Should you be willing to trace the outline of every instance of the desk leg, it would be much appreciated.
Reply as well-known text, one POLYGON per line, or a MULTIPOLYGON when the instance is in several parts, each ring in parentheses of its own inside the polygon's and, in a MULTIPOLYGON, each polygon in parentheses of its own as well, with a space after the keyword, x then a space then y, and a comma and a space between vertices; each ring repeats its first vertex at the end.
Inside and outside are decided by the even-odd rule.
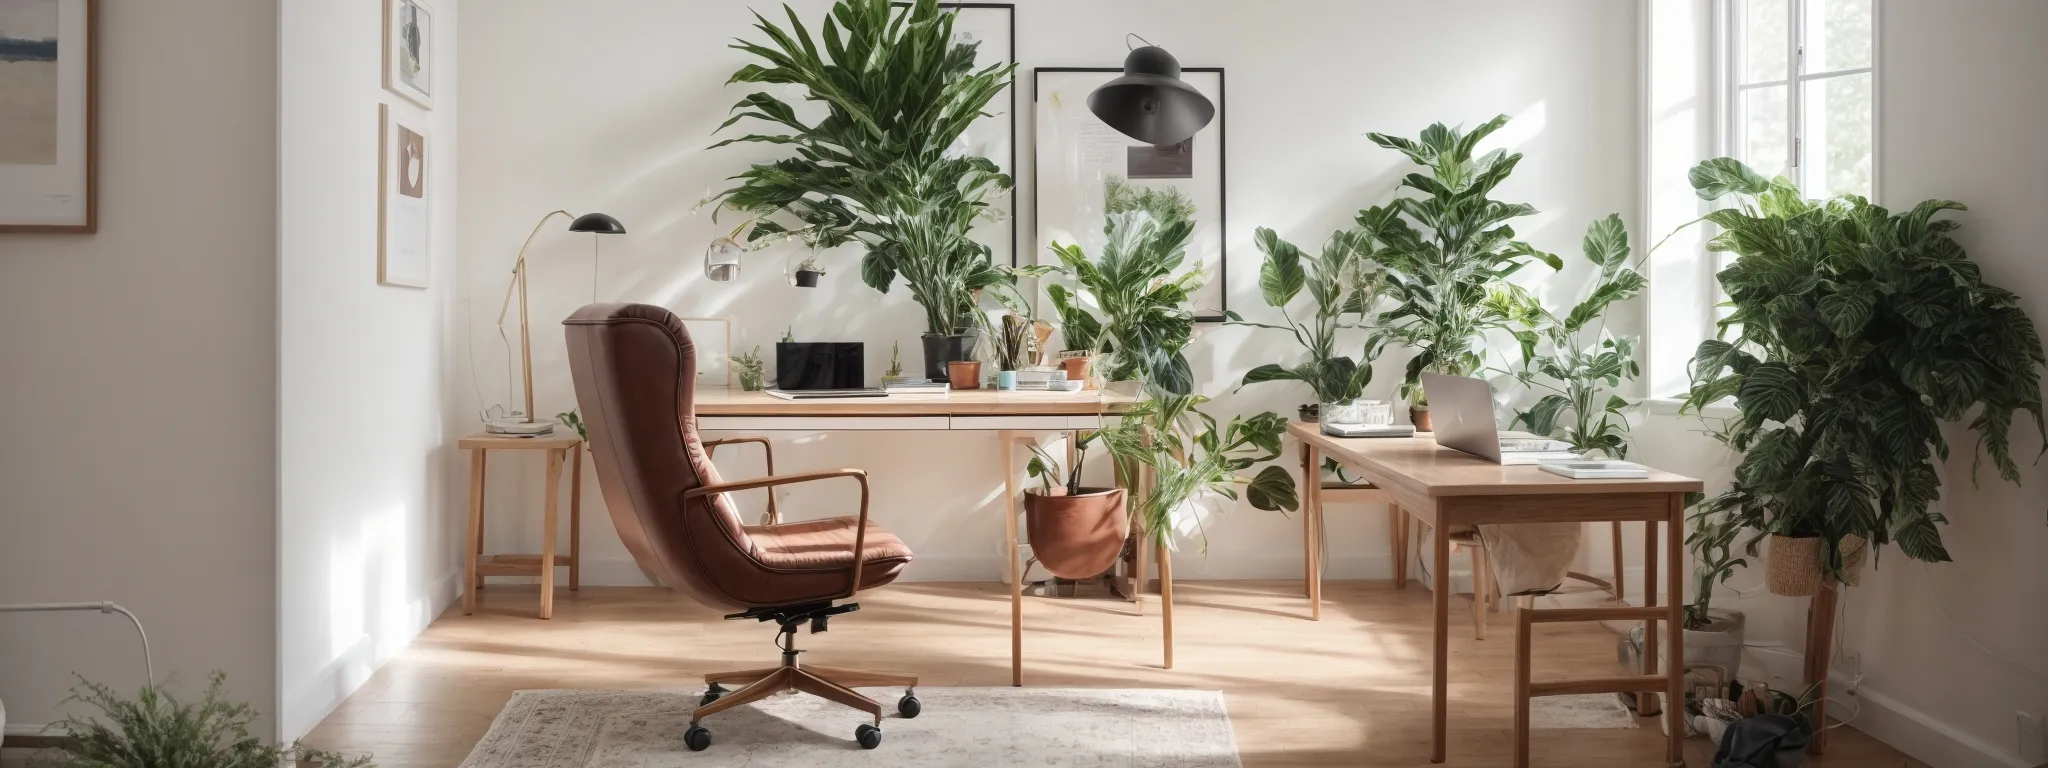
POLYGON ((1321 457, 1320 451, 1312 445, 1305 444, 1305 460, 1302 498, 1305 502, 1302 507, 1304 522, 1305 557, 1307 561, 1308 581, 1308 596, 1311 620, 1319 621, 1321 613, 1321 583, 1323 540, 1322 504, 1320 475, 1321 457))
POLYGON ((555 564, 558 500, 563 451, 549 449, 547 453, 544 512, 544 526, 540 559, 540 619, 552 619, 555 578, 555 564))
POLYGON ((1440 521, 1432 527, 1432 550, 1434 555, 1432 573, 1433 604, 1432 713, 1431 763, 1443 763, 1446 759, 1447 715, 1448 629, 1450 581, 1449 576, 1450 542, 1447 526, 1440 521))
POLYGON ((1173 605, 1171 561, 1169 550, 1163 545, 1159 545, 1157 551, 1160 580, 1160 589, 1162 612, 1163 658, 1163 668, 1172 669, 1174 665, 1173 605))
POLYGON ((1664 705, 1668 738, 1667 751, 1667 765, 1682 766, 1684 762, 1682 741, 1685 733, 1683 722, 1685 700, 1683 692, 1685 678, 1683 620, 1683 559, 1681 547, 1684 536, 1684 495, 1670 494, 1666 541, 1666 600, 1669 611, 1667 623, 1667 684, 1664 705))
MULTIPOLYGON (((1660 548, 1658 538, 1659 523, 1655 521, 1645 521, 1644 553, 1645 566, 1644 579, 1644 608, 1658 607, 1658 589, 1660 548)), ((1651 619, 1644 622, 1643 654, 1640 666, 1641 675, 1657 675, 1660 642, 1657 620, 1651 619)), ((1657 693, 1639 692, 1635 694, 1638 716, 1655 716, 1661 714, 1657 693)))
POLYGON ((1309 583, 1313 577, 1314 566, 1312 558, 1313 544, 1310 526, 1311 522, 1307 519, 1307 511, 1312 503, 1309 489, 1311 444, 1304 440, 1299 447, 1299 457, 1302 470, 1302 484, 1299 496, 1302 502, 1303 518, 1304 569, 1303 586, 1305 598, 1310 594, 1309 583))
POLYGON ((1397 589, 1405 589, 1408 583, 1411 568, 1410 559, 1412 547, 1413 518, 1411 513, 1395 504, 1389 504, 1389 512, 1396 528, 1397 548, 1395 563, 1395 585, 1397 589))
POLYGON ((578 591, 580 587, 580 519, 581 469, 585 452, 582 444, 569 448, 567 454, 572 463, 569 507, 570 511, 570 548, 569 587, 571 591, 578 591))
POLYGON ((465 615, 474 614, 481 580, 477 572, 482 539, 486 457, 487 449, 472 449, 469 516, 468 525, 468 542, 463 582, 464 590, 462 610, 465 615))
POLYGON ((1004 506, 1005 554, 1011 603, 1012 685, 1021 688, 1022 680, 1021 656, 1022 652, 1021 618, 1022 593, 1021 582, 1022 573, 1018 559, 1019 536, 1017 520, 1017 492, 1014 459, 1015 445, 1019 438, 1015 432, 1000 432, 1002 447, 1002 463, 1006 493, 1004 506))
POLYGON ((1613 572, 1613 592, 1617 606, 1625 605, 1624 571, 1623 528, 1621 521, 1615 521, 1611 524, 1611 533, 1613 572))
MULTIPOLYGON (((1134 554, 1134 575, 1131 598, 1135 605, 1138 617, 1144 615, 1144 590, 1148 583, 1153 539, 1148 523, 1141 513, 1133 517, 1133 525, 1136 535, 1133 546, 1134 554)), ((1145 494, 1144 470, 1140 467, 1132 467, 1130 478, 1119 476, 1119 480, 1130 485, 1126 503, 1133 508, 1145 494)))
MULTIPOLYGON (((485 496, 484 489, 487 483, 487 449, 475 449, 476 460, 473 472, 476 485, 472 498, 480 501, 485 496)), ((476 518, 472 538, 473 548, 480 562, 485 551, 485 533, 487 518, 480 510, 476 518)), ((485 577, 479 574, 471 573, 472 582, 477 590, 482 590, 485 586, 485 577)))

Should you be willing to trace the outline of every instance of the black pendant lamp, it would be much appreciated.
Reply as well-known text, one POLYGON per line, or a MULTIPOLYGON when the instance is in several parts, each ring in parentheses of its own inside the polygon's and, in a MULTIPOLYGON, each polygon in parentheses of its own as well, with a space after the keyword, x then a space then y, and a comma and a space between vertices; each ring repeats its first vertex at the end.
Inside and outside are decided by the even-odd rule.
POLYGON ((1215 105, 1195 88, 1180 79, 1181 67, 1176 58, 1162 48, 1148 44, 1130 51, 1123 66, 1124 75, 1105 84, 1090 93, 1087 101, 1090 111, 1112 128, 1130 137, 1155 145, 1174 145, 1191 138, 1215 117, 1215 105))

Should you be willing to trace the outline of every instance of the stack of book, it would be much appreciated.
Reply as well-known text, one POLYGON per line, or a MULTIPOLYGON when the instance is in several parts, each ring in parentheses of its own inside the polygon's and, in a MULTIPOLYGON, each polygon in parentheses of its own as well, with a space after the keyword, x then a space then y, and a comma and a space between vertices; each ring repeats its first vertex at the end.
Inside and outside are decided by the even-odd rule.
POLYGON ((944 396, 948 393, 950 388, 948 382, 902 377, 883 380, 882 390, 892 396, 905 395, 921 395, 944 396))
POLYGON ((1524 432, 1510 432, 1500 433, 1501 465, 1530 465, 1553 461, 1566 461, 1580 459, 1580 454, 1568 443, 1524 432))
POLYGON ((1063 369, 1029 369, 1016 371, 1017 379, 1017 390, 1022 391, 1079 391, 1082 387, 1083 382, 1077 380, 1069 381, 1063 369))
POLYGON ((1648 467, 1630 462, 1609 460, 1581 460, 1577 461, 1548 461, 1538 464, 1543 471, 1573 479, 1646 479, 1648 475, 1648 467))

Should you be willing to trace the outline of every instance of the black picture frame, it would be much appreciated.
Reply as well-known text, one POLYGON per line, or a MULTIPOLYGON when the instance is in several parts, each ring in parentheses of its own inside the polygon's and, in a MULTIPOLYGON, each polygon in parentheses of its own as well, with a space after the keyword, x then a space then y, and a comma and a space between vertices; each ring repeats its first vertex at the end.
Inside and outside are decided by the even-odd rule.
MULTIPOLYGON (((1010 105, 1007 111, 1009 134, 1008 168, 1013 181, 1009 194, 1012 208, 1008 215, 1010 230, 1010 266, 1014 268, 1019 265, 1022 248, 1020 227, 1017 212, 1019 194, 1014 180, 1019 175, 1018 162, 1017 109, 1018 85, 1014 72, 1008 89, 1010 105)), ((1007 13, 1008 64, 1017 65, 1015 5, 1011 3, 987 2, 940 2, 941 9, 970 9, 999 10, 1007 13)), ((898 1, 891 4, 895 8, 914 8, 913 3, 898 1)))
MULTIPOLYGON (((1218 287, 1219 305, 1212 314, 1197 313, 1194 319, 1198 323, 1227 323, 1229 291, 1228 270, 1229 229, 1227 209, 1228 193, 1227 108, 1227 76, 1225 67, 1182 67, 1182 73, 1214 73, 1217 77, 1216 117, 1214 121, 1219 161, 1217 218, 1220 236, 1215 278, 1218 287)), ((1035 67, 1033 71, 1031 99, 1035 112, 1040 98, 1041 74, 1046 73, 1122 73, 1122 67, 1035 67)), ((1041 186, 1035 156, 1031 172, 1031 183, 1033 194, 1033 219, 1035 227, 1039 224, 1041 186)), ((1037 120, 1034 114, 1033 130, 1034 154, 1040 149, 1037 132, 1037 120)))

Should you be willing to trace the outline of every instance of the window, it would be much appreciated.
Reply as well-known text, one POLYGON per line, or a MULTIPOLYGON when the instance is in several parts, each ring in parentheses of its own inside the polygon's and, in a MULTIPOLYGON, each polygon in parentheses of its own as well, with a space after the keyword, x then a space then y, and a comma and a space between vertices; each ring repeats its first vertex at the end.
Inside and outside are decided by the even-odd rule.
POLYGON ((1844 194, 1875 196, 1874 0, 1727 0, 1728 117, 1727 151, 1766 176, 1782 175, 1794 181, 1809 196, 1816 198, 1844 194))

